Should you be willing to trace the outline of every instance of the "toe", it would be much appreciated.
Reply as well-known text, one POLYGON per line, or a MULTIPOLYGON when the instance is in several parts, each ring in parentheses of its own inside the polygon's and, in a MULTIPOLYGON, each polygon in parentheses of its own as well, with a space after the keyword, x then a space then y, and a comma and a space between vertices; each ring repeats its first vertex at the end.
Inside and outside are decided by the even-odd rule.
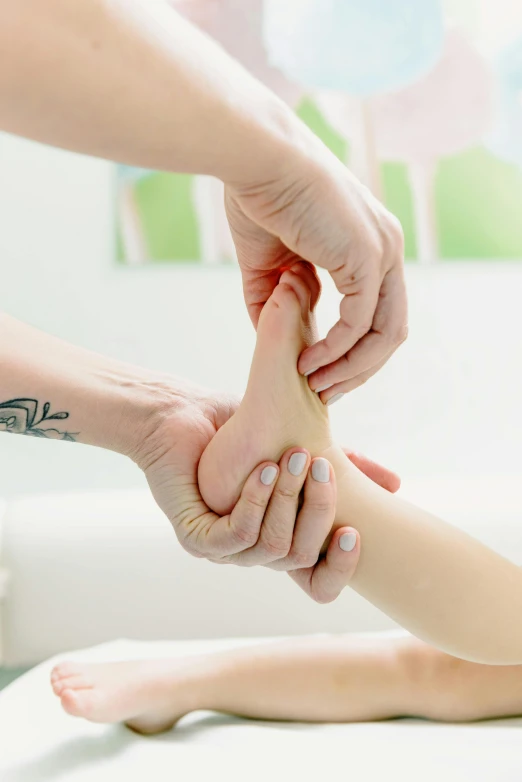
POLYGON ((55 681, 62 678, 73 675, 77 674, 79 671, 79 667, 76 663, 69 661, 65 661, 56 665, 53 669, 51 673, 51 681, 55 681))
POLYGON ((91 686, 91 683, 87 681, 83 675, 79 674, 76 675, 68 676, 51 683, 53 690, 56 695, 60 695, 67 689, 72 689, 77 690, 84 689, 91 686))
POLYGON ((260 319, 258 331, 258 338, 262 343, 267 339, 272 353, 274 349, 274 344, 278 344, 283 353, 286 353, 284 345, 295 347, 294 343, 296 338, 302 339, 303 326, 307 327, 310 320, 310 311, 309 307, 310 295, 304 282, 295 274, 290 271, 285 271, 264 308, 260 319), (285 334, 289 338, 280 340, 285 334))
POLYGON ((92 719, 95 707, 95 693, 91 690, 83 690, 65 689, 61 696, 61 704, 64 710, 69 714, 73 716, 82 717, 88 719, 92 719))
POLYGON ((306 317, 309 313, 311 308, 311 293, 303 274, 300 274, 298 270, 291 269, 284 272, 280 279, 279 286, 283 286, 290 289, 291 294, 298 299, 301 310, 302 317, 306 317))
POLYGON ((265 306, 265 310, 270 305, 272 310, 279 310, 280 316, 289 315, 295 320, 296 316, 301 317, 301 302, 298 291, 296 290, 297 286, 293 284, 295 279, 297 283, 297 277, 287 270, 282 276, 271 297, 265 306))
POLYGON ((306 262, 297 262, 280 277, 280 282, 285 282, 291 286, 299 299, 301 306, 303 317, 306 317, 309 313, 315 309, 321 293, 321 284, 314 267, 306 262))

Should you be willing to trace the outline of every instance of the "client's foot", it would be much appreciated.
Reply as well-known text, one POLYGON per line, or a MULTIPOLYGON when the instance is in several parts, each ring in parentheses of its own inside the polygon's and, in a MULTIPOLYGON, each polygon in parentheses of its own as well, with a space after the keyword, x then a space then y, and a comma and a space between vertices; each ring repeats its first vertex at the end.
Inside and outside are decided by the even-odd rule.
POLYGON ((86 664, 71 662, 60 663, 51 672, 51 683, 54 693, 60 698, 62 706, 67 713, 98 723, 113 723, 124 722, 135 731, 145 734, 159 733, 170 729, 186 714, 199 708, 198 698, 199 694, 198 687, 205 677, 198 668, 198 658, 121 662, 102 664, 86 664))
MULTIPOLYGON (((199 486, 205 502, 216 512, 222 514, 229 513, 237 500, 245 480, 255 466, 265 460, 278 460, 287 448, 298 445, 308 449, 314 457, 321 456, 332 459, 332 446, 327 411, 317 394, 310 390, 307 380, 298 374, 297 367, 298 359, 303 349, 317 341, 313 311, 318 292, 318 284, 311 270, 305 264, 299 264, 283 274, 279 284, 263 309, 259 323, 256 346, 246 393, 238 411, 216 434, 202 456, 199 467, 199 486)), ((349 461, 341 454, 342 462, 349 461)))

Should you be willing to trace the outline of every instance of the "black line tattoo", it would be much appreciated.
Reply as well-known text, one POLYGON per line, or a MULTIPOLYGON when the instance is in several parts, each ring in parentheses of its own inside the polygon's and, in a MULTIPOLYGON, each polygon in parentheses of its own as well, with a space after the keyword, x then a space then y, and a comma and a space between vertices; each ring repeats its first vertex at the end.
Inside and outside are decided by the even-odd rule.
POLYGON ((50 415, 50 403, 46 401, 40 414, 38 411, 38 401, 31 399, 14 399, 0 404, 0 431, 22 434, 33 437, 62 440, 73 442, 79 434, 60 430, 46 425, 49 421, 64 420, 69 418, 69 412, 58 412, 50 415))

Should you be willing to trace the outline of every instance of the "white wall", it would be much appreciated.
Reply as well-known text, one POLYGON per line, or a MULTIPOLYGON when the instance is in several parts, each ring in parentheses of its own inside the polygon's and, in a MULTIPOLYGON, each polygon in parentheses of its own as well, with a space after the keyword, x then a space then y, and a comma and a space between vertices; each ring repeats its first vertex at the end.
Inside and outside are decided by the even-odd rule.
MULTIPOLYGON (((243 306, 239 276, 235 269, 200 269, 173 265, 163 268, 127 269, 114 264, 111 203, 112 173, 111 165, 0 135, 0 306, 10 313, 41 328, 92 349, 158 369, 173 371, 205 384, 240 391, 245 385, 254 336, 243 306)), ((378 377, 331 410, 339 440, 369 453, 399 470, 405 477, 432 474, 515 473, 522 464, 522 368, 521 333, 522 264, 446 264, 431 270, 408 267, 411 308, 411 338, 378 377)), ((118 456, 82 446, 12 437, 0 436, 0 495, 47 490, 137 486, 143 481, 136 468, 118 456)), ((335 320, 338 299, 329 286, 321 304, 320 319, 324 328, 335 320)))

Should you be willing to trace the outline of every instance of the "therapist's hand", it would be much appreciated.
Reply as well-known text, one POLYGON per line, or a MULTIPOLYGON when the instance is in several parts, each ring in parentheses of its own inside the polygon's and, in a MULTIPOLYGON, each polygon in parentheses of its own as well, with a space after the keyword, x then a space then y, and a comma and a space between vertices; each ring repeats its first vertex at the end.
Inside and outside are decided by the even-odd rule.
MULTIPOLYGON (((322 521, 326 536, 331 525, 330 518, 335 507, 328 485, 311 480, 306 499, 296 515, 295 505, 277 501, 293 492, 299 493, 307 477, 306 472, 298 479, 288 471, 288 453, 283 454, 280 463, 262 462, 247 479, 239 500, 230 514, 220 518, 205 504, 199 491, 197 471, 202 454, 212 438, 238 408, 238 400, 225 395, 208 393, 192 388, 180 393, 178 389, 173 393, 171 404, 166 404, 134 458, 144 471, 155 499, 170 520, 181 544, 192 555, 220 563, 267 565, 284 558, 281 570, 288 570, 302 565, 301 556, 309 563, 317 561, 322 541, 316 541, 317 533, 308 540, 300 540, 299 555, 290 550, 281 555, 281 539, 292 541, 297 520, 302 528, 314 530, 322 521), (277 525, 269 523, 277 516, 277 525), (269 524, 264 525, 266 513, 269 524)), ((225 462, 221 467, 225 475, 228 466, 225 462)))
MULTIPOLYGON (((355 573, 358 565, 361 547, 361 542, 358 531, 353 528, 347 527, 336 530, 325 554, 314 567, 300 569, 289 572, 290 577, 316 602, 324 604, 334 601, 348 584, 355 573)), ((399 490, 401 483, 400 478, 395 474, 364 456, 350 451, 344 451, 349 459, 368 477, 387 491, 395 493, 399 490)))
POLYGON ((276 172, 270 167, 264 181, 227 185, 226 207, 242 273, 245 299, 252 321, 256 326, 261 311, 278 281, 282 270, 303 259, 328 271, 342 296, 339 319, 323 340, 303 352, 297 369, 303 374, 309 374, 310 387, 314 390, 325 387, 320 399, 325 402, 362 384, 382 366, 407 336, 407 303, 403 267, 403 233, 399 222, 318 140, 310 139, 304 131, 293 151, 287 148, 276 172))
MULTIPOLYGON (((278 569, 289 570, 298 568, 301 562, 293 558, 292 549, 285 557, 272 553, 281 549, 281 536, 292 540, 297 520, 294 512, 279 508, 282 518, 278 518, 276 539, 270 540, 270 528, 263 529, 264 516, 275 488, 283 489, 290 478, 293 490, 296 478, 288 475, 286 453, 278 463, 265 462, 257 467, 246 481, 241 497, 230 515, 221 518, 206 506, 200 494, 197 479, 197 470, 201 455, 212 438, 237 409, 238 400, 225 395, 208 393, 194 387, 184 386, 171 391, 160 389, 165 402, 159 406, 146 435, 134 450, 133 458, 144 471, 154 497, 171 522, 181 544, 192 555, 218 562, 243 564, 242 552, 248 551, 248 560, 267 566, 284 558, 278 569), (273 482, 268 484, 260 479, 266 467, 272 467, 273 482)), ((326 484, 311 480, 307 497, 297 515, 302 527, 314 528, 306 520, 319 523, 318 512, 329 518, 335 514, 335 497, 326 484)), ((350 460, 371 479, 388 489, 397 489, 400 481, 394 474, 362 456, 347 451, 350 460)), ((309 561, 316 562, 322 542, 316 547, 316 534, 310 542, 300 542, 299 559, 305 555, 309 561)))

